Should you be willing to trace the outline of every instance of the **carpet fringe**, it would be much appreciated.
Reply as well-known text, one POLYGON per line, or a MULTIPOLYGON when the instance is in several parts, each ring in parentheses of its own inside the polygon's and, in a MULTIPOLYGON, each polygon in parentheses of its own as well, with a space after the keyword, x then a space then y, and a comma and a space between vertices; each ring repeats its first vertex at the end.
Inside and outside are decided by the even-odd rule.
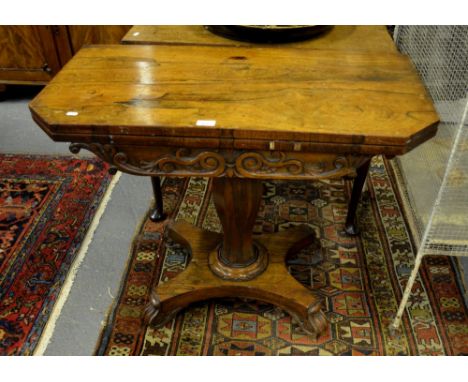
POLYGON ((49 344, 55 330, 56 324, 60 315, 64 305, 67 300, 75 280, 76 275, 87 253, 90 244, 94 236, 94 233, 109 202, 114 188, 120 178, 122 173, 118 172, 111 181, 104 195, 92 221, 84 238, 82 244, 74 261, 70 269, 67 277, 54 306, 37 345, 33 353, 36 356, 43 356, 49 344))

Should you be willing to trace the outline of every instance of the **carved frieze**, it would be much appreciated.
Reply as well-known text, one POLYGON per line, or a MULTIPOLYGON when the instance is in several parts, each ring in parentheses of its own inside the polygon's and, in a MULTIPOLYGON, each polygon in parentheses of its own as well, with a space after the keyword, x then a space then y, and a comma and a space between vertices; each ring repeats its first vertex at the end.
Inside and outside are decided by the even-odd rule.
POLYGON ((354 175, 356 170, 369 156, 319 153, 309 152, 252 151, 234 150, 211 150, 165 147, 117 147, 110 144, 86 143, 72 143, 69 148, 73 153, 77 153, 83 148, 90 151, 122 172, 138 175, 149 176, 180 176, 233 177, 267 179, 323 179, 354 175))
POLYGON ((189 149, 182 148, 176 150, 175 154, 170 153, 161 156, 154 160, 150 161, 144 160, 140 161, 140 167, 143 171, 151 173, 178 174, 182 175, 189 171, 193 171, 200 175, 214 177, 221 176, 225 170, 226 166, 225 158, 220 154, 216 152, 203 151, 195 154, 192 154, 189 149))

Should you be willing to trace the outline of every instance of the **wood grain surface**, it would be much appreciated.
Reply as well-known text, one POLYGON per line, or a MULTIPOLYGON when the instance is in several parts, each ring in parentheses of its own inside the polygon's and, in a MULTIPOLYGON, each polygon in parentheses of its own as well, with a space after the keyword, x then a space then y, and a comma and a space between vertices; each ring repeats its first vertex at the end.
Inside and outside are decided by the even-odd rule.
POLYGON ((3 83, 45 83, 50 80, 53 76, 60 68, 59 58, 55 48, 52 30, 50 26, 25 26, 0 26, 0 81, 3 83))
POLYGON ((238 281, 221 278, 214 274, 210 268, 210 263, 214 257, 205 255, 214 251, 222 239, 222 235, 202 230, 183 221, 171 222, 168 228, 168 234, 173 240, 189 249, 191 257, 186 269, 175 277, 155 287, 150 301, 146 309, 145 320, 156 326, 162 325, 174 317, 177 312, 192 303, 213 298, 231 297, 256 299, 279 306, 293 316, 304 331, 314 337, 320 335, 328 325, 324 314, 321 309, 322 305, 321 298, 316 294, 301 284, 290 275, 286 266, 285 258, 311 245, 314 250, 315 234, 311 228, 305 225, 301 225, 288 230, 272 234, 256 235, 255 240, 267 249, 269 256, 269 261, 266 270, 251 280, 238 281))
POLYGON ((131 26, 114 26, 110 25, 96 26, 87 25, 83 26, 77 25, 0 25, 0 82, 6 84, 47 84, 53 77, 71 58, 84 44, 111 43, 118 44, 125 33, 129 30, 131 26))
POLYGON ((384 53, 267 47, 153 46, 98 45, 82 49, 40 94, 29 104, 35 118, 52 137, 58 140, 74 140, 83 135, 122 137, 212 137, 232 141, 240 139, 265 141, 278 140, 340 144, 366 147, 378 144, 380 153, 398 154, 434 135, 438 118, 424 87, 408 58, 397 53, 384 53), (215 127, 200 127, 200 121, 215 121, 215 127))
MULTIPOLYGON (((343 50, 358 50, 396 53, 396 48, 389 34, 384 26, 334 26, 330 31, 305 41, 279 45, 284 47, 343 50)), ((154 44, 197 45, 230 46, 262 46, 262 45, 232 40, 213 34, 201 25, 191 25, 187 26, 181 25, 147 26, 138 25, 132 27, 122 39, 122 43, 127 44, 141 44, 145 45, 154 44)))
POLYGON ((72 50, 75 54, 82 46, 90 44, 118 44, 122 38, 129 30, 132 26, 118 25, 71 25, 67 27, 72 50))

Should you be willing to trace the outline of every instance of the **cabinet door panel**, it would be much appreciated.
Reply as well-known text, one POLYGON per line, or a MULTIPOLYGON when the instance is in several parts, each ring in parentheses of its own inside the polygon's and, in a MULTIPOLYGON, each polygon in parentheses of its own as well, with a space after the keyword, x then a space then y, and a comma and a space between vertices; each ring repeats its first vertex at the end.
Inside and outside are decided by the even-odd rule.
POLYGON ((86 25, 82 26, 78 25, 73 25, 68 27, 69 34, 73 52, 76 53, 83 45, 92 44, 118 44, 126 33, 132 26, 114 26, 110 25, 92 26, 86 25))
POLYGON ((118 44, 131 26, 113 26, 109 25, 99 26, 0 26, 0 83, 7 84, 44 84, 50 81, 65 63, 85 44, 118 44))
POLYGON ((47 26, 0 26, 0 81, 5 82, 48 82, 59 69, 58 59, 51 28, 47 26))

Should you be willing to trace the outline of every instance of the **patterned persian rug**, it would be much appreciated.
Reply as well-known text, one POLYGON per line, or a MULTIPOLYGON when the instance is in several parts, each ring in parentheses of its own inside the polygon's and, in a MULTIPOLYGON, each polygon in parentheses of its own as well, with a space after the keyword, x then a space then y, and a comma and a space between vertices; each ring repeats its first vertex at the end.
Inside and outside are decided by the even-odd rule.
MULTIPOLYGON (((453 355, 468 354, 468 315, 457 279, 456 269, 450 258, 427 256, 417 281, 400 331, 389 330, 414 260, 414 246, 397 189, 391 164, 378 156, 373 162, 360 212, 361 236, 355 238, 347 237, 343 232, 351 183, 340 180, 321 182, 265 182, 263 201, 255 226, 255 232, 271 232, 286 229, 296 224, 306 223, 315 229, 321 241, 322 252, 313 254, 306 249, 288 261, 290 271, 298 280, 321 296, 329 325, 325 333, 315 341, 303 333, 287 313, 272 305, 256 301, 228 300, 212 300, 195 304, 186 309, 162 328, 146 327, 141 318, 152 284, 170 279, 183 270, 188 256, 183 248, 160 241, 167 223, 151 223, 147 216, 136 238, 120 294, 104 329, 96 351, 97 355, 453 355)), ((213 231, 220 231, 220 226, 210 197, 211 181, 201 178, 186 179, 165 179, 163 190, 166 204, 174 219, 181 219, 213 231)))
POLYGON ((31 355, 36 347, 82 241, 110 180, 107 174, 107 166, 100 161, 38 156, 0 155, 0 355, 31 355))

